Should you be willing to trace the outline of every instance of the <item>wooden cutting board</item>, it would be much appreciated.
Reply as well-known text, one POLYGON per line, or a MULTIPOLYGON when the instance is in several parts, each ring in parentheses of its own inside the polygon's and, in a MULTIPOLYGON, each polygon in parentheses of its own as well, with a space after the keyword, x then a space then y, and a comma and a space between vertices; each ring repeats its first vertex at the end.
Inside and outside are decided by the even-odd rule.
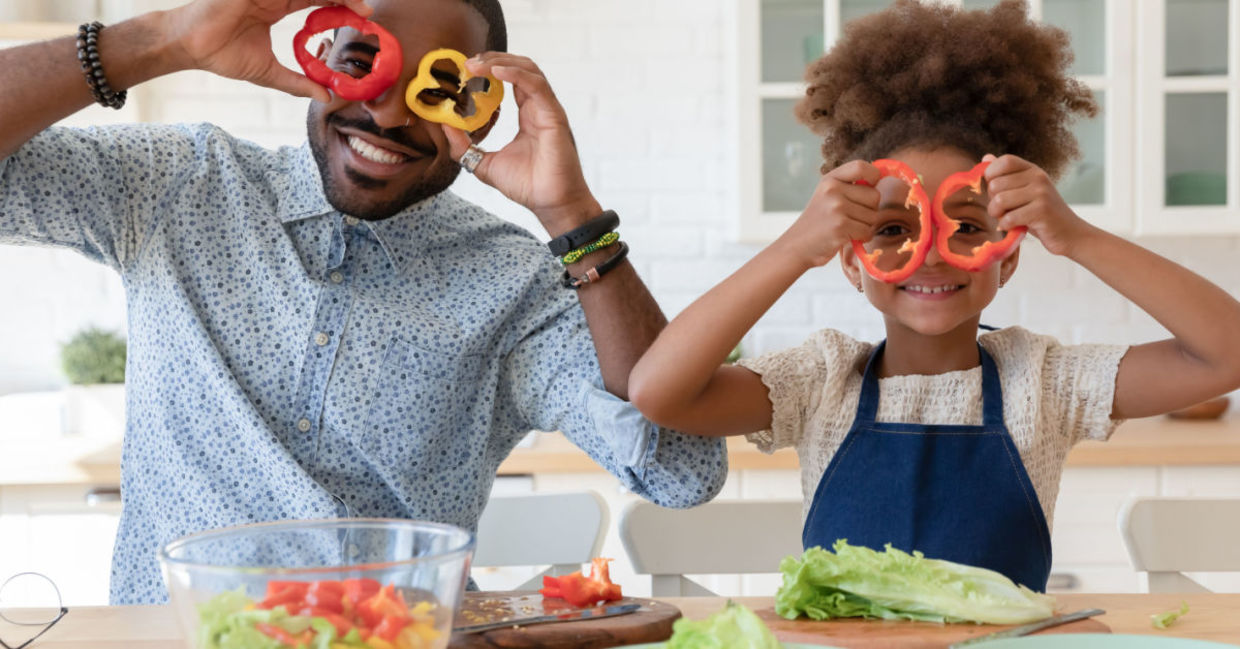
MULTIPOLYGON (((633 613, 600 619, 532 625, 527 627, 508 627, 475 634, 453 634, 448 649, 518 649, 525 648, 568 649, 601 649, 632 644, 664 641, 672 634, 672 623, 682 615, 679 609, 667 603, 637 598, 625 598, 612 604, 638 603, 642 607, 633 613)), ((498 592, 467 592, 455 622, 457 626, 478 624, 510 618, 555 613, 574 608, 561 600, 545 600, 535 592, 502 591, 498 592)))
MULTIPOLYGON (((778 616, 772 607, 755 611, 768 625, 781 641, 832 646, 847 649, 943 649, 951 644, 981 635, 1007 629, 1011 626, 962 624, 939 624, 922 622, 848 619, 816 621, 803 618, 791 621, 778 616)), ((1103 623, 1091 618, 1043 630, 1038 634, 1066 633, 1110 633, 1110 629, 1103 623)))

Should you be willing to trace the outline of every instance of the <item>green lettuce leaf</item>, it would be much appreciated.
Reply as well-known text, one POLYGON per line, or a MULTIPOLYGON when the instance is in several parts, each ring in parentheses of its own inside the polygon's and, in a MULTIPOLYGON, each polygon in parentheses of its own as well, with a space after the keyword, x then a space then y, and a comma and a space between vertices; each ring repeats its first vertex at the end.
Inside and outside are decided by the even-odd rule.
POLYGON ((927 559, 919 552, 909 554, 889 546, 881 553, 865 547, 852 546, 842 539, 833 544, 834 553, 818 547, 809 548, 800 559, 790 556, 780 563, 783 581, 776 595, 776 612, 789 620, 802 615, 818 620, 842 617, 862 617, 943 622, 970 622, 1000 624, 1021 624, 1043 619, 1054 614, 1055 599, 1017 585, 998 572, 942 560, 927 559))
POLYGON ((761 619, 753 611, 730 600, 723 610, 703 620, 692 621, 682 617, 673 624, 673 634, 666 644, 666 649, 782 649, 782 645, 761 619))
POLYGON ((1182 601, 1181 606, 1178 611, 1169 611, 1157 614, 1151 615, 1151 623, 1154 628, 1165 629, 1175 622, 1179 617, 1189 612, 1189 607, 1186 601, 1182 601))

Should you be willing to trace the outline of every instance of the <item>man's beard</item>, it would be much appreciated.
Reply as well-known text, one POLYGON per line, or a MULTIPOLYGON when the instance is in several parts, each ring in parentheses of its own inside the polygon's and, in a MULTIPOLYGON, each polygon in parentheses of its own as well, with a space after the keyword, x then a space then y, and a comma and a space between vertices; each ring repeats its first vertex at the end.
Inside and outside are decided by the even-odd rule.
POLYGON ((368 177, 346 167, 345 172, 354 187, 341 187, 331 175, 326 151, 328 134, 332 126, 348 127, 383 138, 415 150, 419 149, 402 130, 394 129, 382 129, 369 120, 349 120, 334 114, 327 116, 322 132, 316 129, 317 117, 313 105, 308 114, 307 132, 312 153, 318 167, 327 201, 339 212, 364 220, 375 221, 391 217, 410 206, 442 192, 452 185, 461 171, 457 165, 449 165, 438 171, 434 171, 409 186, 395 199, 377 203, 367 200, 363 193, 370 190, 381 191, 391 182, 368 177))

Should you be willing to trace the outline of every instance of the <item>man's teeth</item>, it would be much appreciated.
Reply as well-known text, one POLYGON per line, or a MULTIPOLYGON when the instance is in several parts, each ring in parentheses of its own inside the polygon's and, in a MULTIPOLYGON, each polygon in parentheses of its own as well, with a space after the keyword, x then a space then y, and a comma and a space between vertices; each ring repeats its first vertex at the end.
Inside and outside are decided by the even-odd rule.
POLYGON ((950 286, 936 286, 932 287, 915 285, 910 285, 903 288, 908 291, 929 294, 934 294, 947 292, 956 290, 960 287, 954 285, 950 286))
POLYGON ((377 147, 355 136, 349 136, 348 141, 350 148, 363 158, 379 163, 386 164, 398 164, 404 162, 405 157, 387 150, 377 147))

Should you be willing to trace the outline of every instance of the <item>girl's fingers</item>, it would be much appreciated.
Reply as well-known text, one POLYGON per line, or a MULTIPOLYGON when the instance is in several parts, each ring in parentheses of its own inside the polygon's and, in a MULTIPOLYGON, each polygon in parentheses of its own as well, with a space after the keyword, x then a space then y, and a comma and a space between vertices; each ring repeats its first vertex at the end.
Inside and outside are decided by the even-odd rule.
POLYGON ((1037 215, 1037 207, 1030 204, 1026 204, 1016 209, 1009 212, 1000 219, 998 225, 1002 231, 1009 232, 1014 229, 1021 226, 1028 226, 1033 223, 1037 215))
POLYGON ((988 183, 1001 176, 1017 173, 1033 166, 1031 163, 1015 155, 1007 154, 997 158, 987 167, 984 177, 988 183))
POLYGON ((1039 193, 1033 185, 1023 185, 1018 187, 990 195, 987 212, 996 219, 1001 219, 1006 215, 1031 203, 1038 197, 1039 193))
POLYGON ((876 186, 881 177, 881 172, 872 164, 863 160, 855 160, 846 163, 828 172, 825 176, 849 184, 855 184, 863 182, 871 187, 876 186))

